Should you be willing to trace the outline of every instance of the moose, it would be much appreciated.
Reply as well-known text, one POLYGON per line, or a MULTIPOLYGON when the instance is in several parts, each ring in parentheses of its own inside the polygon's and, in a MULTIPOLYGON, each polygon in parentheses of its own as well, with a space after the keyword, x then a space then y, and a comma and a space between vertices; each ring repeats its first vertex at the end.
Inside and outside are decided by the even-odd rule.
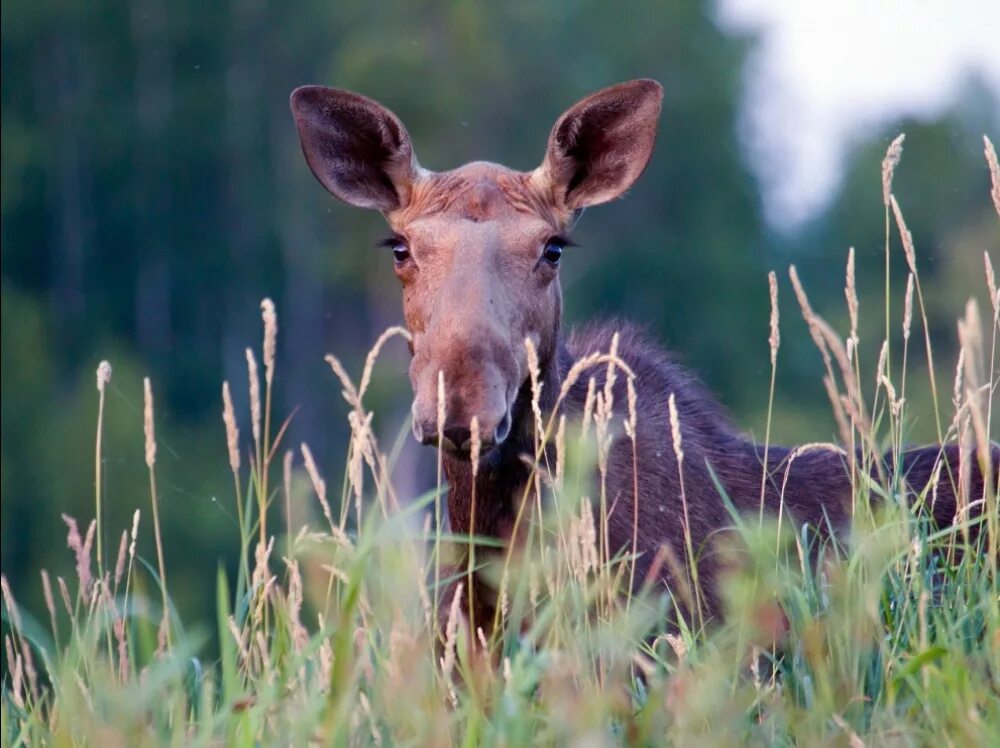
MULTIPOLYGON (((702 385, 634 326, 620 323, 592 325, 564 336, 559 270, 570 230, 583 209, 616 199, 634 184, 651 159, 664 92, 657 81, 640 79, 605 88, 579 101, 559 117, 551 131, 541 166, 523 173, 493 163, 473 162, 449 171, 432 172, 419 165, 410 138, 398 116, 358 93, 318 86, 296 88, 290 102, 305 158, 315 177, 332 194, 349 205, 381 211, 393 231, 385 243, 402 287, 404 317, 411 336, 412 429, 417 441, 440 448, 449 488, 447 503, 451 530, 509 541, 532 469, 522 457, 533 453, 535 439, 527 340, 536 352, 541 410, 551 412, 569 369, 585 355, 608 350, 617 333, 617 355, 633 372, 638 417, 633 440, 620 434, 611 445, 606 468, 606 492, 616 503, 606 519, 611 550, 636 554, 636 586, 651 574, 670 588, 677 570, 653 561, 662 545, 669 546, 678 558, 697 564, 707 618, 723 615, 718 586, 721 565, 707 549, 713 535, 733 522, 719 485, 738 512, 778 512, 780 506, 797 524, 838 528, 848 524, 853 489, 844 453, 827 450, 799 451, 773 446, 766 450, 738 432, 702 385), (667 403, 673 394, 684 454, 682 465, 687 516, 682 523, 682 489, 667 403), (695 560, 684 556, 684 522, 697 551, 695 560), (439 375, 445 384, 444 423, 438 423, 439 375), (477 469, 470 464, 475 440, 477 469)), ((874 467, 902 477, 911 495, 922 493, 943 463, 946 475, 959 475, 960 448, 939 445, 909 450, 874 467)), ((944 527, 954 522, 957 494, 953 480, 941 479, 932 505, 933 520, 944 527)), ((989 459, 973 465, 970 483, 973 496, 982 496, 988 480, 995 496, 1000 448, 992 444, 989 459)), ((477 580, 464 602, 477 621, 493 620, 495 601, 477 580)), ((558 405, 570 419, 584 410, 588 383, 581 377, 558 405)), ((617 403, 627 397, 623 378, 613 384, 617 403)), ((597 373, 597 386, 603 388, 605 373, 597 373)))

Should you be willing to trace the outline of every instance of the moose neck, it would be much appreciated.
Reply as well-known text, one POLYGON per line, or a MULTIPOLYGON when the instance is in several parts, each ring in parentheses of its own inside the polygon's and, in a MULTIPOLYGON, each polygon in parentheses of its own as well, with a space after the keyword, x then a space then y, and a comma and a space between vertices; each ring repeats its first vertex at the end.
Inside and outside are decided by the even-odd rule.
MULTIPOLYGON (((452 531, 460 533, 472 532, 479 536, 507 538, 511 532, 517 512, 516 500, 528 494, 524 490, 533 473, 525 458, 533 455, 536 446, 531 383, 530 377, 521 386, 511 412, 511 430, 504 442, 482 458, 474 477, 471 463, 443 452, 442 467, 450 485, 448 501, 449 519, 452 531)), ((555 406, 562 381, 571 364, 571 355, 558 333, 552 350, 539 357, 539 379, 541 386, 539 405, 543 414, 549 414, 555 406)))

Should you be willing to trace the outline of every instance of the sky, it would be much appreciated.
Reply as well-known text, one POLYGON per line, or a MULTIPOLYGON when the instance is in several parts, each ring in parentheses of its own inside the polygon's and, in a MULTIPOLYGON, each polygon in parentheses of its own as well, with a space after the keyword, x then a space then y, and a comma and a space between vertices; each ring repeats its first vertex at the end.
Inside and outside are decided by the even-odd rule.
POLYGON ((776 230, 792 231, 827 206, 843 176, 844 158, 853 142, 905 116, 932 119, 949 107, 971 74, 977 74, 995 94, 1000 108, 1000 0, 744 0, 717 0, 716 19, 722 28, 733 33, 758 35, 759 44, 747 63, 740 136, 750 163, 762 184, 768 221, 776 230))

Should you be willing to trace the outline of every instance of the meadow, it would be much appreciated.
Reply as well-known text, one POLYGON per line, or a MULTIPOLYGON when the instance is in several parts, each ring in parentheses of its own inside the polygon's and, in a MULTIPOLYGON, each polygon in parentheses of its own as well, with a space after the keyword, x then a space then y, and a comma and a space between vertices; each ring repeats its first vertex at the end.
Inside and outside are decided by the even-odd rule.
MULTIPOLYGON (((278 322, 273 303, 264 299, 262 350, 247 349, 250 414, 235 414, 229 383, 222 383, 220 437, 228 446, 232 510, 241 531, 238 573, 206 567, 203 582, 217 590, 215 620, 181 620, 171 602, 169 555, 184 553, 160 533, 154 381, 145 380, 144 422, 149 494, 128 528, 102 526, 102 438, 118 425, 104 420, 104 398, 113 367, 105 361, 96 372, 94 466, 94 519, 64 516, 76 578, 42 576, 45 610, 21 608, 3 577, 5 671, 2 689, 2 745, 679 745, 997 745, 1000 741, 1000 521, 995 490, 969 495, 967 474, 974 459, 987 466, 996 387, 1000 300, 989 251, 983 255, 991 309, 970 302, 957 320, 961 349, 951 382, 930 378, 939 440, 964 445, 959 475, 939 471, 936 481, 957 481, 961 504, 951 527, 932 527, 921 506, 934 500, 935 484, 910 503, 898 476, 873 485, 865 469, 854 469, 853 526, 836 541, 780 516, 735 516, 717 551, 730 557, 724 622, 677 617, 674 607, 695 594, 696 576, 670 591, 643 584, 629 595, 634 558, 608 547, 601 476, 612 434, 634 435, 635 406, 594 390, 582 424, 536 409, 534 481, 522 504, 526 543, 497 553, 496 540, 449 534, 444 515, 444 485, 420 497, 399 495, 392 481, 398 444, 379 444, 365 398, 380 351, 407 331, 392 327, 376 341, 358 377, 327 355, 332 380, 349 404, 350 447, 343 466, 318 465, 307 445, 286 443, 287 414, 273 413, 278 322), (461 591, 447 607, 437 604, 442 588, 467 581, 443 572, 456 556, 493 581, 499 603, 493 625, 470 625, 460 613, 461 591), (155 536, 155 557, 136 554, 137 537, 155 536)), ((903 252, 910 272, 904 298, 885 298, 886 319, 873 312, 864 322, 885 332, 878 360, 861 360, 853 249, 848 255, 844 286, 850 329, 840 333, 815 313, 793 267, 791 285, 826 368, 824 383, 839 429, 839 444, 807 444, 796 450, 845 450, 867 466, 885 449, 902 450, 908 433, 907 360, 916 346, 934 361, 917 252, 891 187, 902 138, 891 145, 882 166, 886 256, 903 252), (889 309, 901 310, 902 326, 892 326, 889 309)), ((777 371, 781 350, 777 276, 773 273, 770 336, 762 335, 761 353, 777 371)), ((631 374, 612 350, 570 373, 579 378, 596 365, 627 379, 631 374)), ((1000 220, 1000 169, 993 146, 985 140, 993 203, 1000 220)), ((682 564, 684 549, 665 548, 657 563, 682 564)), ((682 466, 684 445, 675 421, 674 449, 682 466)))

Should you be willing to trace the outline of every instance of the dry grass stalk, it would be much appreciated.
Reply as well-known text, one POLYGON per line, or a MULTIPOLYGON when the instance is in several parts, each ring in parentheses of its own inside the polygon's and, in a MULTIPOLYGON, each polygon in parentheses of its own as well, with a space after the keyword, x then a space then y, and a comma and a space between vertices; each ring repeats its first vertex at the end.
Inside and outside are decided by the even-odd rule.
POLYGON ((770 331, 769 340, 770 358, 772 367, 776 366, 777 356, 780 345, 779 311, 778 302, 778 287, 776 274, 773 270, 768 273, 770 304, 770 318, 769 325, 770 331))
POLYGON ((153 515, 154 535, 157 555, 163 611, 160 632, 168 649, 171 643, 169 617, 170 616, 162 538, 159 519, 158 502, 155 478, 156 445, 154 419, 154 405, 150 379, 146 377, 143 382, 144 390, 144 423, 146 462, 149 474, 152 511, 153 515))
POLYGON ((339 526, 335 524, 327 498, 326 491, 326 484, 320 475, 317 468, 311 451, 307 444, 302 443, 300 447, 303 458, 304 466, 309 476, 316 494, 321 506, 323 514, 331 528, 331 532, 335 526, 339 530, 339 526))
POLYGON ((96 371, 96 385, 99 392, 103 393, 112 376, 112 368, 109 362, 103 359, 99 364, 96 371))
POLYGON ((11 670, 11 684, 10 691, 12 699, 16 707, 25 712, 27 708, 24 691, 23 670, 21 658, 20 654, 16 654, 12 646, 10 636, 4 637, 8 666, 11 670))
POLYGON ((956 371, 953 388, 953 395, 952 402, 957 417, 963 408, 963 399, 962 395, 963 389, 963 376, 965 368, 965 361, 966 351, 964 347, 960 347, 959 354, 956 365, 956 371))
POLYGON ((382 333, 369 351, 367 355, 364 368, 358 389, 358 397, 359 405, 370 383, 374 365, 380 353, 382 348, 388 340, 397 335, 403 338, 408 342, 412 341, 412 336, 405 328, 398 326, 391 326, 382 333))
POLYGON ((250 654, 243 633, 236 624, 234 616, 230 615, 227 620, 228 629, 232 635, 244 667, 249 669, 251 660, 250 654))
MULTIPOLYGON (((537 351, 531 338, 526 338, 524 342, 526 350, 527 363, 532 390, 532 408, 535 424, 535 440, 544 440, 544 431, 542 415, 540 407, 540 401, 543 384, 540 380, 540 369, 537 351)), ((540 452, 540 447, 536 441, 536 452, 540 452)))
POLYGON ((909 230, 902 215, 900 207, 894 196, 891 196, 891 205, 900 233, 906 259, 910 270, 915 276, 917 275, 915 255, 915 249, 912 234, 909 230))
POLYGON ((905 134, 901 133, 893 140, 887 150, 882 163, 882 193, 884 204, 887 208, 890 204, 892 189, 892 182, 895 170, 901 158, 903 143, 905 139, 905 134))
POLYGON ((354 494, 357 526, 361 527, 361 511, 364 475, 363 470, 363 461, 367 460, 374 470, 372 457, 371 442, 373 438, 371 434, 371 424, 373 413, 368 414, 362 419, 358 410, 348 414, 348 419, 351 430, 351 445, 348 466, 348 477, 354 494))
POLYGON ((637 392, 634 380, 629 377, 626 381, 627 399, 627 417, 625 421, 625 428, 626 436, 631 440, 632 454, 633 492, 633 519, 632 547, 633 557, 630 565, 628 594, 626 598, 626 609, 630 609, 632 598, 631 591, 635 590, 635 573, 638 560, 638 534, 640 501, 637 432, 637 392))
MULTIPOLYGON (((905 341, 909 340, 911 331, 913 302, 914 280, 914 274, 910 272, 907 279, 907 285, 904 300, 903 335, 905 341)), ((905 364, 903 368, 905 374, 905 364)))
POLYGON ((10 622, 15 635, 19 635, 23 630, 23 626, 19 610, 16 604, 7 579, 5 575, 0 574, 0 591, 2 591, 2 596, 7 609, 10 622))
POLYGON ((436 416, 437 420, 436 425, 439 439, 439 443, 443 434, 442 432, 446 417, 446 401, 444 379, 443 371, 439 370, 437 381, 437 399, 436 403, 437 409, 436 416))
POLYGON ((265 382, 268 387, 272 385, 275 365, 277 332, 278 328, 275 307, 273 301, 269 298, 264 298, 261 302, 262 319, 264 327, 263 349, 262 353, 265 372, 265 382))
POLYGON ((24 665, 24 670, 26 675, 32 702, 37 704, 39 699, 38 679, 32 656, 31 649, 26 639, 23 636, 20 643, 21 647, 21 653, 24 665))
POLYGON ((324 359, 340 382, 343 388, 342 395, 351 407, 355 406, 359 399, 357 390, 354 386, 350 377, 337 357, 332 354, 327 354, 324 359))
POLYGON ((795 265, 789 265, 789 275, 804 318, 807 323, 810 333, 815 343, 820 350, 829 376, 834 377, 831 356, 824 337, 817 323, 818 317, 813 310, 799 278, 795 265))
POLYGON ((89 525, 85 540, 81 539, 76 520, 68 515, 63 514, 62 518, 68 529, 67 538, 67 547, 74 552, 76 560, 76 570, 79 586, 80 595, 85 603, 89 603, 91 590, 93 585, 93 579, 91 571, 91 547, 95 536, 96 521, 92 521, 89 525))
POLYGON ((780 540, 783 516, 784 496, 787 485, 791 472, 792 465, 799 456, 811 451, 827 451, 845 456, 845 460, 849 458, 849 454, 841 447, 835 444, 823 442, 815 442, 803 444, 797 447, 790 453, 785 461, 785 471, 781 488, 781 501, 778 516, 778 528, 776 537, 780 540))
POLYGON ((876 368, 876 385, 879 385, 885 378, 885 370, 887 362, 888 352, 888 341, 883 341, 876 368))
POLYGON ((155 435, 153 398, 150 379, 146 377, 143 382, 144 392, 144 425, 145 447, 145 461, 148 468, 152 470, 155 465, 157 449, 155 435))
POLYGON ((858 334, 859 314, 859 304, 856 284, 855 263, 855 251, 852 246, 849 250, 846 272, 845 294, 850 318, 850 331, 848 351, 848 359, 852 357, 851 353, 856 351, 859 340, 858 334))
POLYGON ((612 337, 610 348, 608 353, 607 368, 604 385, 603 398, 605 409, 605 414, 606 420, 610 420, 614 407, 614 386, 617 380, 616 365, 618 358, 618 351, 620 339, 620 335, 617 330, 612 337))
POLYGON ((265 371, 265 396, 263 414, 262 448, 258 447, 257 456, 259 481, 257 487, 259 511, 259 536, 261 543, 267 536, 267 511, 269 467, 271 456, 271 410, 278 327, 274 304, 268 297, 261 301, 262 318, 264 331, 262 354, 265 371))
MULTIPOLYGON (((962 349, 966 354, 964 358, 965 370, 965 400, 968 407, 967 421, 971 426, 971 434, 967 435, 968 442, 964 445, 969 449, 970 460, 974 449, 984 477, 983 496, 969 497, 969 505, 976 501, 993 501, 991 488, 993 482, 989 427, 991 407, 989 395, 992 384, 987 378, 981 318, 975 298, 967 301, 965 317, 958 324, 959 337, 962 349)), ((996 525, 996 511, 987 512, 990 535, 995 539, 998 529, 996 525)), ((962 474, 963 486, 967 485, 962 474)))
POLYGON ((584 578, 590 573, 598 570, 599 564, 599 558, 596 523, 594 518, 592 505, 589 497, 584 497, 581 501, 580 541, 581 551, 582 571, 584 578))
POLYGON ((120 541, 114 573, 114 581, 116 589, 120 583, 124 574, 127 555, 128 539, 128 531, 123 529, 120 541))
POLYGON ((259 464, 261 457, 261 432, 262 410, 259 379, 257 362, 252 349, 247 348, 245 352, 247 362, 252 433, 259 464))
POLYGON ((892 196, 891 205, 901 236, 909 271, 913 274, 917 298, 923 322, 926 354, 931 392, 938 438, 939 441, 943 441, 940 412, 938 402, 935 370, 929 328, 919 275, 916 268, 915 249, 912 234, 908 229, 897 201, 892 196))
POLYGON ((103 522, 102 499, 102 476, 103 460, 102 456, 103 422, 105 399, 105 389, 111 378, 112 372, 111 366, 108 361, 102 360, 99 364, 96 371, 96 385, 99 395, 99 399, 95 446, 95 515, 97 523, 97 563, 99 571, 103 573, 103 537, 102 526, 103 522))
POLYGON ((895 423, 899 423, 899 418, 903 405, 903 400, 897 397, 896 391, 887 374, 888 342, 884 341, 880 354, 876 378, 876 386, 881 386, 885 389, 891 412, 895 423))
POLYGON ((763 523, 766 487, 769 471, 768 472, 771 427, 775 392, 777 357, 780 345, 780 332, 777 277, 775 271, 770 271, 768 275, 770 307, 769 334, 768 340, 771 368, 767 415, 765 429, 764 450, 761 477, 759 509, 759 523, 763 523))
POLYGON ((596 381, 594 377, 590 377, 588 381, 588 385, 582 416, 582 425, 581 440, 585 441, 588 435, 590 425, 593 420, 593 412, 596 399, 596 381))
POLYGON ((699 620, 703 620, 702 612, 701 593, 698 577, 697 561, 693 549, 689 509, 686 495, 683 466, 684 456, 682 441, 682 436, 676 402, 675 394, 671 391, 668 401, 668 407, 674 453, 677 461, 678 474, 683 514, 684 535, 687 560, 685 577, 690 576, 692 585, 694 589, 694 600, 699 620))
POLYGON ((226 432, 228 456, 231 471, 238 476, 241 464, 239 445, 239 431, 235 415, 228 381, 224 381, 222 386, 223 404, 223 419, 226 432))
POLYGON ((448 685, 449 696, 453 706, 458 706, 457 694, 454 688, 451 675, 455 665, 461 598, 463 591, 463 582, 458 582, 452 600, 446 625, 445 642, 445 650, 440 662, 442 676, 448 685))
POLYGON ((859 381, 852 367, 847 348, 830 325, 812 309, 794 265, 789 267, 789 273, 797 299, 813 339, 820 351, 827 371, 824 383, 845 444, 852 444, 855 431, 874 450, 875 444, 859 381), (837 389, 834 360, 847 390, 847 397, 843 397, 837 389), (846 411, 854 428, 848 428, 844 416, 846 411))
POLYGON ((255 550, 255 564, 251 579, 251 589, 256 591, 256 600, 257 604, 254 611, 254 620, 259 622, 263 620, 264 608, 270 591, 270 587, 274 578, 270 575, 269 566, 269 560, 273 547, 274 539, 272 535, 266 544, 258 543, 255 550))
POLYGON ((126 629, 123 617, 119 616, 115 618, 113 625, 113 630, 117 645, 117 650, 119 662, 119 676, 120 680, 123 684, 127 683, 130 669, 129 660, 129 652, 126 634, 126 629))
POLYGON ((988 137, 984 135, 984 151, 991 177, 991 197, 996 211, 1000 216, 1000 164, 993 144, 988 137))
POLYGON ((287 546, 289 553, 292 546, 292 525, 293 523, 291 505, 292 481, 292 471, 294 458, 294 454, 292 450, 286 450, 283 457, 282 466, 283 488, 285 503, 285 521, 287 542, 287 546))
MULTIPOLYGON (((789 275, 804 318, 814 342, 821 353, 826 371, 824 382, 839 425, 844 415, 841 397, 836 385, 836 377, 833 363, 835 357, 849 393, 858 389, 848 360, 846 350, 835 333, 813 310, 800 280, 795 265, 790 265, 789 275)), ((842 438, 846 436, 845 443, 851 443, 851 429, 842 428, 842 438)))
POLYGON ((53 641, 57 643, 60 641, 55 604, 50 578, 46 569, 41 569, 41 576, 44 601, 49 614, 51 627, 53 634, 53 641))
POLYGON ((476 545, 475 541, 477 512, 477 483, 481 450, 481 441, 478 416, 473 415, 470 424, 470 461, 472 473, 469 530, 469 544, 467 574, 468 578, 469 612, 470 629, 474 630, 476 626, 474 615, 474 593, 475 589, 473 576, 476 563, 476 545))
POLYGON ((560 414, 559 423, 556 434, 555 441, 556 462, 555 481, 557 487, 562 489, 565 475, 566 439, 566 418, 565 414, 560 414))
POLYGON ((74 617, 73 607, 68 587, 63 577, 59 576, 57 580, 61 598, 63 602, 65 610, 72 620, 74 617))
POLYGON ((479 426, 478 416, 473 415, 470 424, 470 461, 473 475, 473 479, 478 475, 479 461, 481 454, 481 438, 479 426))
MULTIPOLYGON (((554 413, 583 373, 593 367, 604 364, 609 367, 609 375, 614 379, 616 370, 621 369, 630 379, 635 377, 634 371, 624 360, 617 356, 617 348, 618 334, 616 333, 612 340, 611 352, 607 353, 598 352, 589 354, 578 359, 568 371, 563 381, 553 409, 554 413)), ((610 410, 613 405, 613 394, 610 390, 606 379, 603 396, 605 404, 605 411, 610 410)), ((591 407, 590 413, 594 413, 596 409, 596 390, 593 396, 588 393, 591 407)))
POLYGON ((997 286, 993 266, 988 252, 984 251, 984 260, 985 270, 991 305, 994 311, 994 324, 995 326, 1000 318, 1000 291, 997 286))
POLYGON ((134 562, 140 516, 140 510, 136 509, 133 516, 133 521, 130 536, 130 542, 128 551, 129 557, 129 576, 131 573, 131 569, 134 562))

